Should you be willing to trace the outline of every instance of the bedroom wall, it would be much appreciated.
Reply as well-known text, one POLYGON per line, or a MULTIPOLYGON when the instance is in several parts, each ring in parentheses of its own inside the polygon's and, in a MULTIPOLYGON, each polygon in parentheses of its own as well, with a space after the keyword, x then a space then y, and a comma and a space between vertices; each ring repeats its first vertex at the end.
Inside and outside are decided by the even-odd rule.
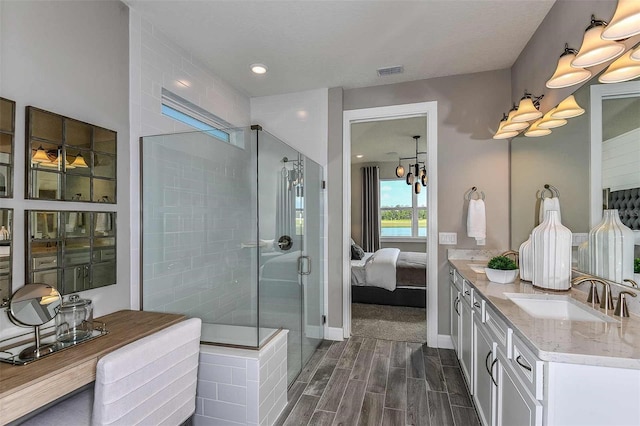
MULTIPOLYGON (((473 185, 485 191, 487 198, 487 248, 504 249, 509 247, 509 207, 509 141, 496 141, 491 138, 493 134, 503 111, 510 103, 511 83, 509 69, 446 77, 395 84, 344 90, 343 108, 347 110, 430 101, 438 101, 438 157, 439 171, 438 204, 439 232, 456 232, 458 236, 458 246, 438 246, 439 301, 438 334, 449 334, 449 313, 446 248, 476 248, 474 239, 466 237, 466 202, 463 194, 473 185)), ((329 282, 330 305, 342 306, 341 280, 329 282)), ((340 141, 329 139, 329 149, 335 149, 340 141)), ((340 250, 340 247, 330 246, 330 250, 340 250)), ((337 190, 329 186, 329 191, 337 190)))
MULTIPOLYGON (((397 166, 397 162, 380 162, 376 163, 368 162, 363 163, 352 163, 351 168, 351 236, 357 244, 362 245, 362 196, 361 192, 362 182, 362 178, 361 167, 378 166, 380 171, 380 179, 398 179, 395 174, 395 170, 397 166)), ((426 239, 422 238, 411 242, 401 241, 397 241, 381 239, 381 248, 397 248, 403 251, 426 252, 426 239)), ((411 190, 408 186, 406 190, 411 190)))

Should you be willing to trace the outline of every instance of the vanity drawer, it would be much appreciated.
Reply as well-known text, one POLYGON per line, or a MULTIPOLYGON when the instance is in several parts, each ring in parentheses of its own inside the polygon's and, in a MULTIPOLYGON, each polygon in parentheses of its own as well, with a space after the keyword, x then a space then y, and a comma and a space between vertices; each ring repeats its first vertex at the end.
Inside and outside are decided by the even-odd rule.
POLYGON ((511 331, 504 321, 488 306, 485 306, 484 321, 497 343, 499 343, 505 351, 509 360, 512 354, 510 341, 511 331))
POLYGON ((33 258, 33 270, 44 269, 53 268, 57 267, 57 254, 52 256, 47 256, 37 257, 33 258))
POLYGON ((537 400, 543 400, 543 362, 536 357, 531 351, 517 336, 513 335, 512 338, 513 343, 511 363, 516 375, 535 397, 537 400))
POLYGON ((452 268, 450 270, 450 280, 451 282, 459 292, 462 292, 462 282, 463 280, 456 269, 452 268))

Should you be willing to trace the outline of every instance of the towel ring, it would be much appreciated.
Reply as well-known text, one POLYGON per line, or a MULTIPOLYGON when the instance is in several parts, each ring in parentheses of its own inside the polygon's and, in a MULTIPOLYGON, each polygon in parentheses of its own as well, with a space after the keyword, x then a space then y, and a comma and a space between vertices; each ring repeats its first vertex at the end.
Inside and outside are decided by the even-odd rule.
POLYGON ((470 201, 471 200, 474 193, 476 194, 476 200, 479 199, 485 200, 485 194, 483 191, 477 192, 477 187, 473 186, 465 195, 466 200, 470 201))
POLYGON ((559 198, 559 190, 555 187, 554 186, 549 184, 545 184, 543 190, 539 191, 538 192, 538 197, 542 200, 546 199, 545 194, 548 191, 550 194, 550 198, 555 198, 553 197, 559 198))

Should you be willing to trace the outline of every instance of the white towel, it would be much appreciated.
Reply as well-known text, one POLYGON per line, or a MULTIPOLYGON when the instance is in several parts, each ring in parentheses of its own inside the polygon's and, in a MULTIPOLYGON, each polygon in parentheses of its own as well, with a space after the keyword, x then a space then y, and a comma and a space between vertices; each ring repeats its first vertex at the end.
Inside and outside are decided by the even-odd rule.
POLYGON ((540 204, 539 217, 539 223, 543 223, 546 211, 550 211, 553 210, 558 211, 558 219, 561 221, 560 204, 558 196, 551 198, 546 198, 542 200, 540 204))
POLYGON ((467 229, 468 237, 475 238, 478 245, 484 245, 486 237, 486 216, 484 199, 473 199, 469 201, 467 224, 467 229))

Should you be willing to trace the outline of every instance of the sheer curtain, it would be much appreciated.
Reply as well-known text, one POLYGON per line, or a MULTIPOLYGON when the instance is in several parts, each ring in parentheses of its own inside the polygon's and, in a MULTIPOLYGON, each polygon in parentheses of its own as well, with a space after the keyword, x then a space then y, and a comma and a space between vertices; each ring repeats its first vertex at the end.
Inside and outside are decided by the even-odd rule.
POLYGON ((376 166, 362 167, 362 237, 363 249, 367 252, 376 252, 380 247, 380 219, 379 202, 380 198, 379 189, 379 168, 376 166))

